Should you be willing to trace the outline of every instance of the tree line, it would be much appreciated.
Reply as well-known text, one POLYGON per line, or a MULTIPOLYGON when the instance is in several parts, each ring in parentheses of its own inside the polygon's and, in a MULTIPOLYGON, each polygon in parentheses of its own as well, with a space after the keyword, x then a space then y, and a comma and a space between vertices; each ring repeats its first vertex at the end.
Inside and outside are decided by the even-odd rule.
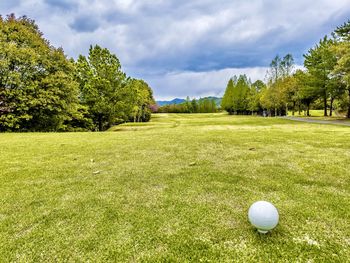
POLYGON ((150 105, 155 104, 152 90, 145 81, 128 77, 121 69, 121 65, 116 55, 112 54, 108 49, 97 46, 91 46, 87 57, 80 55, 76 61, 67 58, 62 48, 55 48, 43 36, 34 20, 30 19, 25 16, 17 18, 12 14, 3 19, 0 15, 0 131, 68 131, 91 130, 103 131, 116 124, 129 121, 139 122, 148 121, 151 115, 150 105))
POLYGON ((191 98, 187 97, 185 102, 179 104, 175 104, 165 105, 160 107, 155 110, 155 112, 160 113, 213 113, 218 112, 218 107, 217 107, 215 99, 211 98, 205 98, 197 100, 195 99, 190 100, 190 99, 191 98))
POLYGON ((304 55, 304 69, 295 70, 294 60, 290 53, 283 57, 277 56, 272 60, 266 76, 266 82, 259 80, 253 83, 245 75, 235 76, 229 80, 220 106, 230 114, 266 114, 270 116, 285 115, 291 110, 293 115, 298 111, 306 110, 306 116, 310 116, 310 107, 322 108, 325 116, 332 116, 335 109, 346 113, 347 118, 350 118, 350 20, 341 26, 337 27, 331 35, 323 38, 304 55))

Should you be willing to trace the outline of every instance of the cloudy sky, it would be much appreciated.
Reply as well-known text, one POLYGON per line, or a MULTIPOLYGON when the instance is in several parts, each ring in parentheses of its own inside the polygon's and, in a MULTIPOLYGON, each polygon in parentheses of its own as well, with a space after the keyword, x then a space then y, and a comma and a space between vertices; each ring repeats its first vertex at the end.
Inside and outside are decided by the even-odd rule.
POLYGON ((63 47, 68 56, 76 58, 80 54, 86 55, 90 45, 98 44, 109 49, 118 56, 126 73, 131 76, 144 79, 152 86, 156 99, 166 99, 186 96, 197 97, 211 95, 222 95, 229 78, 236 74, 246 73, 252 80, 264 78, 267 66, 276 54, 292 53, 297 64, 302 65, 303 61, 302 55, 322 37, 350 18, 350 0, 207 0, 0 0, 0 14, 5 15, 14 12, 17 16, 26 15, 35 20, 46 38, 54 45, 63 47))

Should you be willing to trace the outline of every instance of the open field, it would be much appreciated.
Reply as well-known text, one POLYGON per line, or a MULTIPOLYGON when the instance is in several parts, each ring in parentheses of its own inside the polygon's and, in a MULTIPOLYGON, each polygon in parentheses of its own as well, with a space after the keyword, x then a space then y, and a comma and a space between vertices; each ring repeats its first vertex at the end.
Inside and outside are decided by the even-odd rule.
POLYGON ((160 114, 154 116, 151 122, 144 124, 129 124, 115 127, 104 133, 54 133, 0 134, 0 262, 102 262, 106 261, 133 262, 307 262, 347 262, 350 256, 350 127, 302 123, 276 118, 229 116, 222 114, 200 114, 196 115, 160 114), (280 214, 280 223, 275 230, 266 235, 258 234, 246 219, 249 205, 258 200, 267 200, 276 204, 280 214))

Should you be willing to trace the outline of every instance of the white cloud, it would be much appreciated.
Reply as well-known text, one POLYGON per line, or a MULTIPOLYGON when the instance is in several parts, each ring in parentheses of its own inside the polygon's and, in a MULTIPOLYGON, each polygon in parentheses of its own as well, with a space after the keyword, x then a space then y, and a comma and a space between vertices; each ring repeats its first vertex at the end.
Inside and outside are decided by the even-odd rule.
POLYGON ((4 15, 14 12, 18 15, 26 15, 35 19, 44 35, 54 46, 62 46, 68 55, 76 58, 80 54, 86 55, 90 44, 98 44, 109 49, 119 57, 128 74, 149 79, 158 97, 177 96, 200 96, 210 92, 214 94, 225 87, 227 78, 234 74, 245 72, 253 78, 254 69, 266 67, 276 54, 293 53, 297 63, 302 64, 302 54, 324 35, 329 33, 337 26, 349 18, 350 12, 349 0, 321 0, 317 1, 293 0, 253 0, 249 1, 241 0, 109 0, 16 0, 0 3, 0 13, 4 15))
POLYGON ((152 76, 146 77, 146 79, 154 89, 157 100, 162 100, 177 97, 183 98, 188 95, 197 97, 214 96, 222 96, 225 90, 228 80, 235 75, 245 74, 252 79, 250 80, 253 82, 259 79, 264 80, 268 67, 255 67, 251 68, 229 68, 218 70, 203 72, 173 72, 162 75, 152 76))

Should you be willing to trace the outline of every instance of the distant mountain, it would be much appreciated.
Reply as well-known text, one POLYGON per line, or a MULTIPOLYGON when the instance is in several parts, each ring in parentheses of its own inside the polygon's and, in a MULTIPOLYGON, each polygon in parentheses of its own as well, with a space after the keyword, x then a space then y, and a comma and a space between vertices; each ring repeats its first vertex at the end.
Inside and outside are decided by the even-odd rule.
MULTIPOLYGON (((176 98, 170 101, 156 101, 157 105, 162 106, 176 104, 180 104, 186 101, 185 99, 176 98)), ((220 106, 222 98, 210 96, 208 97, 201 98, 196 100, 199 101, 206 99, 215 100, 217 106, 220 106)))
POLYGON ((156 101, 157 105, 161 106, 168 105, 176 104, 180 104, 186 101, 185 99, 176 98, 170 101, 156 101))
POLYGON ((200 98, 198 101, 206 99, 215 100, 216 105, 219 107, 221 104, 222 98, 217 97, 209 96, 210 97, 200 98))

